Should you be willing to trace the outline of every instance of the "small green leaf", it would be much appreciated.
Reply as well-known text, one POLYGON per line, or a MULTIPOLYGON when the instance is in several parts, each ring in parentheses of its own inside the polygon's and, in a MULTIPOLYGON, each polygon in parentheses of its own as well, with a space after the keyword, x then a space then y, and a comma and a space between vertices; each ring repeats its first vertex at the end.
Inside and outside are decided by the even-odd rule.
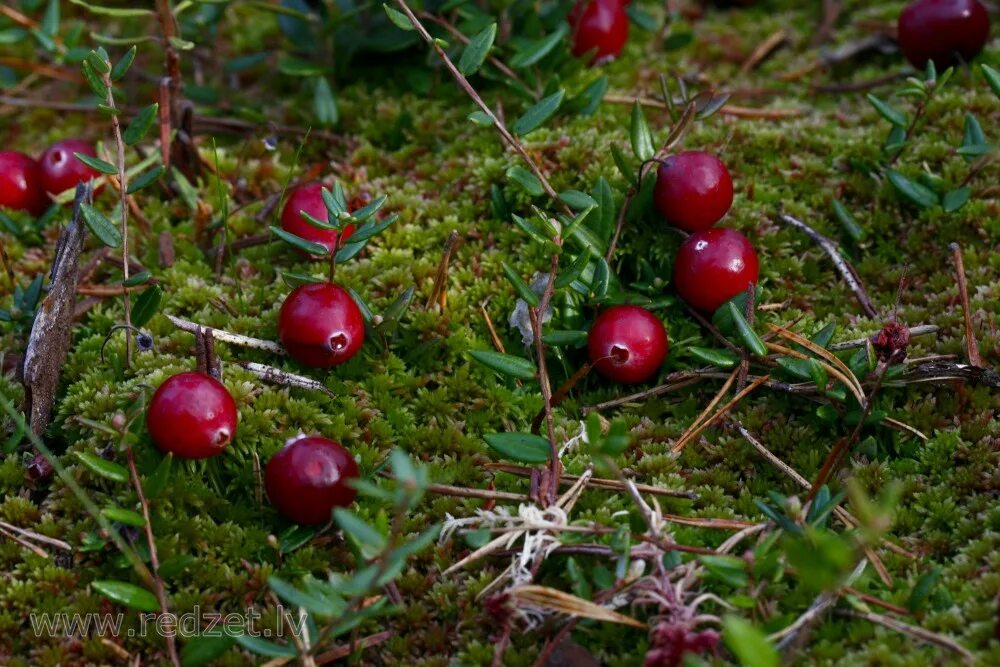
POLYGON ((693 346, 686 349, 690 354, 697 359, 706 363, 725 369, 734 368, 739 361, 738 357, 728 350, 711 349, 693 346))
POLYGON ((505 262, 502 262, 502 269, 508 280, 514 288, 519 297, 533 307, 538 307, 540 303, 539 297, 514 269, 505 262))
POLYGON ((339 613, 343 610, 343 604, 338 604, 338 600, 329 596, 309 593, 298 588, 276 576, 272 575, 268 579, 268 584, 274 593, 285 602, 304 609, 308 612, 322 616, 330 616, 339 613))
POLYGON ((129 479, 129 471, 124 467, 95 455, 83 452, 74 452, 75 456, 91 471, 107 479, 118 482, 127 482, 129 479))
POLYGON ((162 298, 162 291, 159 285, 153 284, 139 295, 132 309, 131 316, 132 324, 137 327, 141 327, 145 326, 157 311, 160 305, 162 298))
POLYGON ((529 44, 517 52, 513 58, 509 61, 510 66, 516 69, 528 67, 538 62, 552 51, 555 47, 569 31, 569 25, 564 22, 551 34, 529 44))
POLYGON ((481 67, 494 43, 497 30, 497 23, 492 23, 471 39, 465 48, 457 65, 460 72, 464 75, 468 76, 476 72, 481 67))
POLYGON ((591 289, 596 298, 603 298, 607 293, 610 280, 610 268, 607 261, 604 257, 598 257, 591 285, 591 289))
POLYGON ((276 657, 293 658, 297 656, 297 652, 294 646, 278 644, 258 637, 247 635, 238 635, 235 639, 238 644, 252 653, 266 657, 276 657))
POLYGON ((89 61, 85 60, 81 65, 81 70, 85 78, 96 96, 101 100, 106 100, 108 93, 108 89, 104 82, 92 66, 89 61))
POLYGON ((344 213, 348 213, 348 208, 342 186, 338 181, 334 183, 333 192, 324 187, 321 190, 321 196, 328 211, 329 219, 339 219, 340 215, 344 213))
POLYGON ((609 146, 612 157, 621 174, 626 181, 630 183, 635 181, 637 171, 636 166, 632 164, 631 159, 627 157, 622 149, 615 143, 611 143, 609 146))
POLYGON ((510 460, 533 464, 544 463, 550 460, 550 444, 548 440, 540 436, 529 433, 496 433, 484 435, 484 439, 489 446, 503 457, 510 460))
POLYGON ((767 355, 767 348, 761 339, 748 323, 743 314, 732 301, 727 304, 730 316, 735 325, 737 331, 742 339, 748 350, 756 356, 763 357, 767 355))
POLYGON ((80 203, 80 210, 85 223, 88 227, 103 244, 109 247, 116 248, 120 247, 122 240, 121 234, 117 227, 107 218, 101 213, 88 204, 80 203))
POLYGON ((907 115, 896 109, 873 94, 868 94, 866 97, 879 114, 894 125, 905 128, 908 123, 907 115))
POLYGON ((133 194, 141 190, 154 182, 166 171, 162 165, 157 166, 139 175, 128 184, 127 190, 126 194, 133 194))
POLYGON ((284 283, 293 289, 304 284, 313 283, 319 283, 326 282, 326 279, 316 277, 311 275, 286 271, 282 270, 280 273, 284 283))
POLYGON ((530 108, 519 118, 515 122, 512 127, 513 132, 520 136, 525 136, 539 127, 554 114, 562 102, 565 94, 565 90, 561 89, 555 93, 544 98, 530 108))
POLYGON ((519 184, 529 195, 537 197, 544 194, 544 190, 540 180, 532 173, 526 169, 517 165, 509 167, 506 173, 507 177, 519 184))
POLYGON ((150 591, 130 583, 120 581, 101 580, 91 582, 91 588, 115 602, 140 611, 153 612, 160 609, 157 599, 150 591))
POLYGON ((590 208, 595 208, 599 205, 589 194, 576 190, 566 190, 558 193, 559 199, 575 210, 582 210, 590 208))
POLYGON ((997 96, 1000 97, 1000 72, 986 64, 982 63, 980 68, 988 84, 997 96))
POLYGON ((214 661, 232 648, 236 641, 235 637, 223 632, 222 634, 208 635, 198 635, 188 638, 180 653, 181 662, 184 667, 204 667, 214 661))
POLYGON ((537 369, 533 361, 514 355, 487 350, 474 350, 469 352, 471 357, 480 363, 504 375, 522 379, 533 379, 537 373, 537 369))
POLYGON ((401 12, 391 7, 387 4, 383 4, 384 11, 391 22, 397 27, 405 31, 413 31, 414 27, 407 16, 401 12))
POLYGON ((363 222, 379 211, 388 199, 388 195, 381 195, 363 207, 351 213, 351 217, 354 222, 357 223, 363 222))
POLYGON ((375 557, 386 545, 386 540, 384 535, 352 511, 342 508, 334 508, 333 514, 336 521, 345 534, 359 543, 366 551, 365 555, 370 558, 375 557))
POLYGON ((270 229, 273 234, 295 248, 311 255, 320 256, 329 256, 329 251, 325 245, 307 240, 277 227, 271 225, 270 229))
POLYGON ((104 174, 115 175, 118 173, 117 167, 108 162, 98 158, 81 153, 75 152, 74 154, 77 159, 99 172, 104 174))
POLYGON ((131 66, 137 54, 137 46, 133 45, 115 65, 111 70, 110 77, 112 81, 116 81, 122 78, 131 66))
POLYGON ((586 342, 588 337, 588 331, 572 330, 564 330, 560 331, 552 331, 543 335, 542 340, 547 345, 558 347, 565 346, 578 346, 586 342))
POLYGON ((965 117, 962 147, 975 147, 988 145, 985 134, 977 118, 971 113, 967 113, 965 117))
POLYGON ((652 158, 655 153, 652 137, 642 108, 637 99, 633 105, 631 113, 630 130, 630 139, 634 155, 643 162, 652 158))
POLYGON ((45 13, 40 23, 41 30, 49 37, 55 37, 59 31, 60 14, 59 7, 59 0, 49 0, 45 13))
POLYGON ((339 109, 334 94, 326 77, 320 76, 315 79, 313 101, 313 107, 316 119, 319 125, 325 127, 336 125, 339 120, 339 109))
POLYGON ((101 509, 101 513, 107 518, 112 521, 136 527, 145 527, 145 520, 141 515, 133 511, 115 507, 110 507, 101 509))
POLYGON ((314 538, 318 532, 317 528, 313 527, 297 525, 293 525, 288 528, 279 535, 279 551, 283 554, 291 553, 306 544, 314 538))
POLYGON ((142 271, 129 277, 129 279, 122 282, 123 286, 128 287, 132 287, 140 285, 150 280, 151 276, 150 272, 146 271, 142 271))
POLYGON ((945 194, 943 199, 942 206, 945 212, 950 213, 957 211, 965 205, 971 197, 972 191, 971 187, 961 187, 950 191, 945 194))
POLYGON ((164 490, 169 480, 172 467, 173 453, 168 453, 160 462, 152 473, 147 477, 143 485, 143 489, 147 498, 157 498, 164 490))
POLYGON ((380 221, 371 220, 355 230, 349 238, 350 243, 358 243, 374 237, 395 223, 398 218, 398 214, 393 214, 380 221))
POLYGON ((83 0, 70 0, 71 3, 82 7, 95 14, 121 18, 142 17, 147 17, 152 15, 151 10, 143 9, 118 8, 99 5, 95 5, 88 3, 83 0))
POLYGON ((808 361, 808 368, 811 379, 819 390, 825 389, 828 381, 828 374, 824 367, 820 364, 818 360, 810 358, 808 361))
POLYGON ((939 203, 937 194, 925 186, 917 182, 910 179, 901 173, 893 169, 888 169, 886 174, 890 182, 897 191, 907 200, 921 208, 931 208, 939 203))
POLYGON ((485 112, 481 110, 476 110, 468 114, 467 118, 476 125, 483 127, 488 127, 494 124, 493 118, 485 112))
POLYGON ((939 581, 941 574, 941 569, 937 566, 933 566, 931 570, 920 577, 911 591, 906 603, 906 607, 912 612, 919 611, 924 605, 930 594, 939 581))
POLYGON ((864 232, 858 224, 850 212, 839 199, 834 199, 832 205, 835 216, 845 231, 852 240, 857 241, 861 241, 864 237, 864 232))
POLYGON ((603 75, 591 82, 587 87, 568 102, 570 108, 574 110, 580 115, 586 117, 592 116, 597 110, 606 93, 609 86, 609 81, 607 76, 603 75))
POLYGON ((109 74, 111 70, 111 66, 109 62, 95 51, 91 51, 87 56, 86 60, 97 73, 101 75, 109 74))
POLYGON ((580 254, 566 270, 558 273, 556 279, 555 285, 557 289, 565 288, 575 281, 578 280, 586 269, 593 255, 589 248, 584 248, 580 254))
POLYGON ((726 645, 737 658, 741 665, 748 667, 777 667, 780 663, 780 657, 777 651, 767 638, 765 634, 748 621, 742 618, 734 616, 726 616, 723 620, 723 629, 722 636, 726 645))

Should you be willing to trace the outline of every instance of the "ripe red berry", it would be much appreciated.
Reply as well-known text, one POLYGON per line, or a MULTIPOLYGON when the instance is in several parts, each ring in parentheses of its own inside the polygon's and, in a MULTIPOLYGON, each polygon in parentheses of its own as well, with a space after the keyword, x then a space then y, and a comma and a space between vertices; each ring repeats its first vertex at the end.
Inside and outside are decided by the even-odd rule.
POLYGON ((616 382, 631 384, 643 382, 657 373, 667 354, 669 346, 667 333, 661 320, 646 309, 633 305, 621 305, 606 309, 598 315, 588 334, 588 349, 590 360, 601 375, 616 382))
POLYGON ((662 162, 657 171, 657 179, 654 191, 654 202, 657 210, 668 223, 685 231, 694 232, 710 228, 729 212, 733 199, 733 184, 728 169, 716 156, 698 151, 688 151, 671 156, 662 162))
POLYGON ((334 441, 319 436, 309 437, 301 436, 287 442, 285 446, 270 459, 265 469, 265 484, 268 497, 277 510, 288 519, 298 524, 320 524, 330 520, 332 508, 349 506, 354 500, 358 492, 346 482, 359 477, 359 470, 356 462, 346 449, 334 441))
POLYGON ((931 60, 941 69, 975 58, 982 50, 989 38, 990 24, 988 12, 979 0, 916 0, 905 7, 898 18, 898 39, 901 50, 912 65, 921 69, 931 60))
MULTIPOLYGON (((300 214, 301 210, 321 221, 329 221, 329 213, 322 198, 322 184, 317 182, 304 185, 293 190, 289 196, 282 211, 281 220, 281 226, 284 230, 302 238, 324 245, 330 252, 336 247, 338 233, 334 230, 326 230, 315 227, 305 220, 300 214)), ((354 232, 354 225, 347 225, 343 231, 343 242, 354 232)))
POLYGON ((629 20, 624 8, 625 3, 620 0, 578 0, 568 17, 572 28, 572 54, 579 57, 594 51, 594 62, 603 62, 617 57, 622 51, 628 38, 629 20))
POLYGON ((147 425, 153 441, 159 449, 185 459, 199 459, 214 456, 222 452, 235 435, 237 427, 237 405, 224 385, 210 376, 197 372, 184 372, 170 377, 154 392, 147 413, 147 425))
POLYGON ((16 210, 25 211, 36 216, 44 212, 47 207, 48 201, 43 188, 41 168, 35 160, 27 155, 14 151, 0 151, 0 206, 16 210))
POLYGON ((46 192, 56 195, 68 189, 75 188, 78 183, 99 177, 99 173, 79 160, 74 153, 79 153, 96 158, 96 149, 91 143, 81 139, 68 139, 56 143, 49 147, 39 158, 41 169, 43 186, 46 192))
POLYGON ((364 341, 364 321, 361 311, 349 293, 340 287, 330 283, 308 283, 298 287, 287 296, 280 310, 278 329, 279 339, 291 356, 304 365, 317 368, 331 367, 346 362, 358 352, 364 341))
POLYGON ((755 251, 749 240, 739 231, 726 228, 713 228, 692 234, 681 245, 674 264, 674 284, 679 295, 690 305, 698 310, 713 312, 731 298, 747 290, 750 284, 756 285, 758 278, 758 259, 755 251))

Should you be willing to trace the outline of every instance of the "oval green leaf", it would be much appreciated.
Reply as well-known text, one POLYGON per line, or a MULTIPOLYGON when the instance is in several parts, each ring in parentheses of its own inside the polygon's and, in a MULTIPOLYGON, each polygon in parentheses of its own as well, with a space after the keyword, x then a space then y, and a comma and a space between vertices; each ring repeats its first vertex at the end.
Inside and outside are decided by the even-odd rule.
POLYGON ((550 461, 550 444, 548 440, 540 436, 529 433, 496 433, 484 435, 484 439, 489 446, 504 458, 515 461, 534 464, 550 461))
POLYGON ((151 612, 158 611, 160 607, 154 594, 143 588, 127 582, 108 580, 91 581, 91 587, 98 592, 115 602, 140 611, 151 612))

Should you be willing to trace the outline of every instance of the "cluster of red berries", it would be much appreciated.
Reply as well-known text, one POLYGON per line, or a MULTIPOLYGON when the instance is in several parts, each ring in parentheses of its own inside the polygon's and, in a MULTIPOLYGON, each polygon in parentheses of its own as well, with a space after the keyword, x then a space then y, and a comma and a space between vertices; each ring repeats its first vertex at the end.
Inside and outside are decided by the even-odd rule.
MULTIPOLYGON (((212 457, 222 452, 237 433, 237 406, 230 393, 222 383, 206 374, 198 372, 183 372, 170 377, 154 392, 147 413, 147 425, 151 438, 158 448, 179 458, 200 459, 212 457)), ((291 521, 302 524, 319 524, 329 520, 332 508, 350 505, 356 496, 356 491, 349 483, 360 476, 358 466, 347 450, 339 444, 326 438, 299 436, 288 441, 283 448, 269 460, 265 472, 265 485, 269 499, 281 514, 291 521)))
MULTIPOLYGON (((689 151, 672 156, 663 161, 658 169, 654 195, 655 208, 667 223, 690 234, 680 247, 674 265, 674 286, 681 298, 697 310, 711 312, 758 282, 758 258, 749 240, 737 230, 712 227, 728 213, 733 200, 733 183, 726 166, 715 156, 703 152, 689 151)), ((668 353, 668 337, 661 320, 640 306, 627 305, 610 308, 599 314, 588 335, 588 352, 595 369, 608 379, 624 383, 641 383, 656 374, 668 353)))
MULTIPOLYGON (((280 513, 291 521, 302 524, 318 524, 329 520, 332 508, 350 505, 357 493, 348 481, 359 477, 358 465, 343 446, 326 438, 301 436, 292 439, 268 462, 265 473, 265 484, 269 498, 280 513)), ((186 372, 169 377, 154 393, 147 414, 147 425, 154 443, 162 450, 187 459, 207 458, 221 453, 236 434, 237 410, 235 402, 223 383, 201 372, 186 372)), ((280 310, 278 326, 279 339, 292 358, 305 365, 316 368, 327 368, 346 362, 358 352, 365 339, 364 321, 360 308, 348 292, 334 283, 304 283, 287 296, 280 310)), ((348 225, 340 232, 314 227, 301 216, 302 212, 322 221, 329 221, 329 212, 323 200, 321 183, 312 183, 296 188, 289 196, 281 215, 282 228, 299 237, 323 245, 332 253, 353 233, 355 227, 348 225)))
POLYGON ((13 151, 0 151, 0 207, 27 212, 35 216, 41 215, 50 203, 49 195, 54 196, 75 187, 78 183, 98 177, 98 172, 76 158, 75 153, 96 157, 95 145, 83 139, 68 139, 55 143, 43 152, 37 161, 24 153, 13 151))

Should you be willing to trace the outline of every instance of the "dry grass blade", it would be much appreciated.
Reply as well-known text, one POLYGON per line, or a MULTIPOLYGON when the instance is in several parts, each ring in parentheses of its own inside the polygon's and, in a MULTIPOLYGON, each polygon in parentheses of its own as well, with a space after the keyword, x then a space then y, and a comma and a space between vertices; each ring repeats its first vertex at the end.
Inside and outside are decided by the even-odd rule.
POLYGON ((784 29, 780 29, 770 35, 753 50, 741 67, 740 74, 746 74, 755 68, 779 46, 788 40, 788 32, 784 29))
POLYGON ((725 396, 735 381, 740 372, 741 368, 735 368, 724 384, 710 402, 695 419, 684 434, 680 438, 674 448, 679 451, 683 446, 695 433, 703 421, 710 415, 712 411, 725 396))
POLYGON ((516 602, 568 615, 574 617, 580 617, 620 624, 643 629, 647 627, 644 623, 589 601, 553 588, 535 585, 525 585, 510 590, 510 595, 516 602))
POLYGON ((23 547, 31 551, 36 555, 47 560, 50 556, 46 551, 35 545, 0 527, 0 534, 19 544, 23 547))
POLYGON ((757 379, 741 391, 732 399, 724 405, 712 416, 700 424, 695 430, 688 433, 677 442, 672 449, 672 453, 678 453, 685 447, 687 443, 696 438, 706 429, 710 426, 744 398, 771 378, 768 374, 757 379))
POLYGON ((882 420, 885 425, 911 434, 925 442, 929 441, 929 437, 925 434, 917 429, 899 420, 890 417, 886 417, 882 420))
POLYGON ((961 655, 965 664, 971 665, 975 663, 975 656, 967 649, 948 637, 896 619, 872 612, 862 612, 846 610, 842 614, 868 621, 935 645, 948 649, 961 655))
MULTIPOLYGON (((828 374, 832 376, 844 384, 861 404, 864 400, 864 395, 859 385, 854 384, 857 380, 854 374, 846 375, 838 369, 823 361, 817 360, 828 374)), ((814 358, 801 352, 792 349, 775 343, 765 342, 765 344, 770 351, 775 352, 801 360, 813 360, 814 358)))
POLYGON ((854 385, 863 397, 864 395, 863 389, 859 380, 845 363, 829 351, 797 333, 780 326, 769 323, 766 323, 769 329, 781 337, 796 343, 804 347, 829 363, 842 371, 844 375, 852 380, 854 385))
MULTIPOLYGON (((636 483, 635 487, 642 493, 661 496, 683 498, 694 500, 699 497, 695 492, 667 489, 655 486, 636 483)), ((489 470, 493 470, 521 476, 529 476, 534 469, 527 466, 503 463, 488 463, 485 467, 489 470)), ((625 485, 618 480, 613 479, 590 477, 588 486, 599 489, 619 491, 626 491, 625 485)), ((574 484, 581 478, 577 475, 563 474, 560 479, 560 485, 564 486, 574 484)))

